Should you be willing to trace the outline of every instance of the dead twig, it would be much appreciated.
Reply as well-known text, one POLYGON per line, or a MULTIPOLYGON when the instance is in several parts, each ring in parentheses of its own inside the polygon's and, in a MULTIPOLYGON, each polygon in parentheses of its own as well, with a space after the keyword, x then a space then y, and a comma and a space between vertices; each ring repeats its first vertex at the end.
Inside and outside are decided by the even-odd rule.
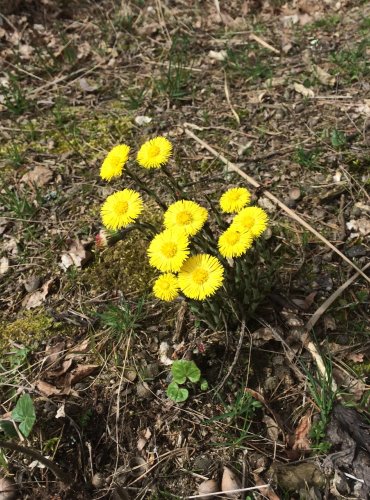
POLYGON ((275 53, 280 55, 280 51, 274 47, 258 36, 256 34, 252 33, 249 38, 255 41, 265 48, 275 53))
POLYGON ((239 339, 237 347, 234 358, 226 374, 220 383, 216 386, 214 390, 216 391, 220 391, 220 390, 224 385, 231 374, 238 360, 241 350, 245 334, 245 320, 242 320, 240 330, 239 339))
MULTIPOLYGON (((265 196, 277 205, 291 218, 300 224, 322 241, 327 246, 336 253, 346 262, 358 272, 366 281, 370 283, 370 277, 368 276, 336 247, 301 217, 283 203, 277 197, 267 190, 264 190, 264 196, 265 196)), ((184 129, 186 134, 197 142, 225 164, 229 170, 238 174, 250 184, 259 189, 261 186, 256 180, 245 173, 236 165, 228 160, 221 154, 217 152, 214 148, 204 141, 191 131, 185 127, 184 129)))
POLYGON ((74 482, 70 475, 53 462, 48 459, 36 450, 10 441, 0 440, 0 448, 4 448, 16 452, 22 453, 36 460, 44 465, 53 472, 55 476, 67 485, 71 485, 74 482))

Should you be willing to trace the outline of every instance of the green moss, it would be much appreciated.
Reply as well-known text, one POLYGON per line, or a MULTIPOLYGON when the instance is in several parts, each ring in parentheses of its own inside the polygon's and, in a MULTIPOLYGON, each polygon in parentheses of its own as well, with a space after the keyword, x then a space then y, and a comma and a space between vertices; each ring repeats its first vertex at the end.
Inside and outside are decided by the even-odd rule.
POLYGON ((47 315, 42 311, 27 311, 19 318, 12 322, 8 323, 4 322, 0 323, 0 329, 1 333, 0 340, 0 352, 9 349, 10 341, 17 343, 19 343, 31 348, 37 345, 38 343, 55 334, 55 330, 58 326, 51 317, 47 315))
POLYGON ((147 242, 142 239, 141 236, 136 233, 122 241, 117 242, 114 246, 106 249, 101 253, 96 263, 85 271, 82 277, 82 281, 98 292, 105 292, 115 290, 122 290, 126 296, 127 293, 135 293, 142 294, 148 290, 148 283, 154 278, 155 274, 154 270, 150 267, 146 253, 147 242))
POLYGON ((369 377, 370 375, 370 362, 367 362, 363 363, 354 363, 350 365, 353 371, 360 377, 369 377))

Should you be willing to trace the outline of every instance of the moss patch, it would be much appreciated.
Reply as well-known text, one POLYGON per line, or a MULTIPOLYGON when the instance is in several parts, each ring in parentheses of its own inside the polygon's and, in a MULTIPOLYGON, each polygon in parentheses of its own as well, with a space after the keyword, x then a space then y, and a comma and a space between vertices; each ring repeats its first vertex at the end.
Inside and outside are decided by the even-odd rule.
POLYGON ((20 343, 30 348, 34 348, 41 342, 55 334, 55 330, 59 325, 49 316, 42 311, 27 311, 21 317, 10 323, 0 323, 0 329, 1 333, 0 340, 0 352, 7 350, 10 346, 10 341, 17 343, 20 343))

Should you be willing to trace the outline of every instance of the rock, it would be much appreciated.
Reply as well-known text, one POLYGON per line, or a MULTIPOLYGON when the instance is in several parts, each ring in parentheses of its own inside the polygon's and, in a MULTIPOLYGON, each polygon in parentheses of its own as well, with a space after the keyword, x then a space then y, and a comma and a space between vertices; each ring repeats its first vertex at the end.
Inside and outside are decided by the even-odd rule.
POLYGON ((100 473, 95 473, 92 478, 92 480, 91 482, 94 488, 99 489, 103 487, 105 483, 105 481, 103 475, 100 473))
POLYGON ((41 280, 40 276, 35 275, 31 275, 24 284, 24 286, 27 292, 32 292, 36 290, 40 287, 41 281, 41 280))
POLYGON ((146 399, 152 397, 152 393, 150 390, 149 385, 145 382, 141 382, 136 385, 136 391, 139 398, 146 399))
POLYGON ((198 494, 201 495, 208 495, 201 497, 205 500, 211 499, 215 496, 211 494, 219 491, 218 482, 214 479, 210 479, 201 483, 198 487, 198 494))

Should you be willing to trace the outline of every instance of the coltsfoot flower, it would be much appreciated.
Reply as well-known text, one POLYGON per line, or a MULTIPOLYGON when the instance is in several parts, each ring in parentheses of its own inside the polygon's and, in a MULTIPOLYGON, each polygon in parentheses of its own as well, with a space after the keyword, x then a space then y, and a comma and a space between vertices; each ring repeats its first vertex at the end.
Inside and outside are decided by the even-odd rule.
POLYGON ((135 221, 143 209, 143 203, 139 193, 130 189, 125 189, 108 196, 101 209, 101 215, 103 223, 107 229, 117 230, 130 224, 135 221))
POLYGON ((220 206, 222 211, 226 213, 237 213, 243 208, 250 203, 251 195, 247 188, 243 188, 238 187, 236 188, 232 188, 227 191, 221 196, 220 201, 220 206))
POLYGON ((266 212, 262 209, 258 207, 247 207, 243 209, 235 216, 233 221, 230 227, 237 230, 242 231, 250 231, 253 237, 258 237, 266 230, 268 223, 268 216, 266 212))
POLYGON ((167 301, 171 301, 178 297, 179 292, 179 288, 178 279, 173 273, 165 273, 158 277, 154 284, 153 288, 153 292, 156 297, 162 300, 167 301))
POLYGON ((224 269, 221 263, 216 257, 206 254, 198 254, 187 259, 179 272, 178 279, 180 288, 184 295, 192 299, 202 300, 214 294, 223 283, 224 269))
POLYGON ((239 257, 245 253, 252 245, 253 241, 253 237, 250 231, 239 231, 233 227, 229 227, 225 232, 220 235, 218 242, 218 246, 220 254, 224 257, 227 258, 239 257))
POLYGON ((170 141, 164 137, 159 136, 144 143, 141 147, 137 154, 137 160, 139 165, 147 169, 160 168, 163 164, 167 163, 172 153, 172 145, 170 141))
POLYGON ((171 229, 166 229, 154 237, 149 246, 147 253, 148 253, 150 265, 163 272, 175 272, 179 271, 182 265, 189 254, 189 240, 184 230, 179 228, 173 228, 171 229))
POLYGON ((104 160, 100 170, 100 176, 102 179, 110 181, 113 178, 121 176, 124 166, 128 159, 130 150, 130 147, 124 144, 114 147, 108 154, 104 160))
POLYGON ((188 236, 193 236, 202 228, 208 216, 207 210, 193 201, 181 200, 170 205, 164 215, 164 224, 166 228, 170 228, 179 227, 183 228, 188 236))

